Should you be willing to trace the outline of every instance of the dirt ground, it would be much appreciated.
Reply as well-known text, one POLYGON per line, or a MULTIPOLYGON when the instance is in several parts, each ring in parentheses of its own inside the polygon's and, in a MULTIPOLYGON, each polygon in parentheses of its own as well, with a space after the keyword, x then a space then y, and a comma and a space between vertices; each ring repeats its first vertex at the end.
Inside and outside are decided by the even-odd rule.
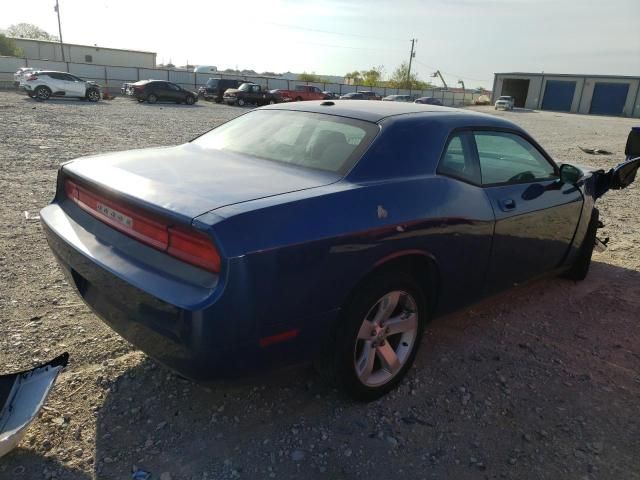
MULTIPOLYGON (((61 162, 90 153, 181 143, 238 114, 241 109, 202 102, 192 107, 172 105, 140 105, 122 98, 93 104, 65 99, 41 103, 9 91, 0 95, 0 374, 28 368, 68 350, 71 365, 62 373, 46 405, 19 448, 0 460, 0 479, 129 479, 133 470, 144 469, 160 480, 296 478, 315 479, 397 478, 418 479, 640 479, 640 185, 606 195, 599 204, 606 227, 600 235, 612 237, 609 250, 595 255, 591 274, 581 284, 553 278, 520 287, 461 312, 434 321, 426 333, 414 368, 399 390, 372 404, 354 403, 328 387, 307 367, 233 383, 204 387, 180 380, 112 332, 85 307, 64 279, 48 249, 36 214, 53 196, 57 168, 61 162)), ((524 111, 496 112, 491 108, 478 108, 522 124, 558 161, 608 167, 621 161, 627 132, 640 120, 524 111), (611 156, 589 156, 578 149, 578 145, 613 151, 611 156)))

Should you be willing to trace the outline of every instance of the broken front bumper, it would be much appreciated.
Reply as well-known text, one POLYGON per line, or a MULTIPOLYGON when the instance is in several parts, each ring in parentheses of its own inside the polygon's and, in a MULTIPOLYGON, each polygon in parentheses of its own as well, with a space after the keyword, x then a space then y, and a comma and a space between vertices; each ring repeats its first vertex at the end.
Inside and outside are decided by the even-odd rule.
POLYGON ((42 407, 59 373, 68 363, 69 353, 65 353, 45 364, 23 372, 0 376, 0 458, 16 447, 24 436, 29 425, 35 418, 42 407))

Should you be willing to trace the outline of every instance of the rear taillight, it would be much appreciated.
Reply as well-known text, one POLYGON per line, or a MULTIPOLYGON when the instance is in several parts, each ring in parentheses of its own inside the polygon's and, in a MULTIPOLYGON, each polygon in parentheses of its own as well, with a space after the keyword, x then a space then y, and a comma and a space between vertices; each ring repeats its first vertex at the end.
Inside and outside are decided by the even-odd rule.
POLYGON ((36 75, 31 75, 25 80, 28 81, 34 81, 38 79, 38 76, 36 75))
POLYGON ((208 237, 195 231, 169 227, 169 245, 167 253, 188 263, 216 272, 220 270, 220 256, 208 237))
POLYGON ((134 207, 128 206, 120 202, 107 199, 90 191, 72 180, 66 179, 64 184, 66 196, 88 213, 118 230, 152 247, 165 252, 174 257, 188 263, 213 272, 220 272, 220 256, 211 241, 206 235, 191 229, 171 225, 162 219, 134 207))

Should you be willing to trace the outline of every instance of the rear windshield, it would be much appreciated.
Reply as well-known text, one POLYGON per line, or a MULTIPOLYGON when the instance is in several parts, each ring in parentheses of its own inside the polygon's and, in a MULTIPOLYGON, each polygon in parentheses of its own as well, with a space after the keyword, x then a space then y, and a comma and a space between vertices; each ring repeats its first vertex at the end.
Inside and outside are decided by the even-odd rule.
POLYGON ((329 115, 305 112, 273 110, 257 110, 230 121, 194 140, 194 143, 206 149, 227 151, 273 161, 342 174, 346 173, 356 162, 378 132, 377 124, 329 115))

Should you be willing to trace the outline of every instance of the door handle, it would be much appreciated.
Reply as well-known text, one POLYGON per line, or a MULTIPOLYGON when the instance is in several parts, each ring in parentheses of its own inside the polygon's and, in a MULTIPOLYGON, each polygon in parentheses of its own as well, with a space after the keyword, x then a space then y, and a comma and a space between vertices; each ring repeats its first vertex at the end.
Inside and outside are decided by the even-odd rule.
POLYGON ((510 211, 516 208, 516 203, 513 199, 507 198, 508 199, 503 199, 499 201, 500 208, 504 211, 510 211))

